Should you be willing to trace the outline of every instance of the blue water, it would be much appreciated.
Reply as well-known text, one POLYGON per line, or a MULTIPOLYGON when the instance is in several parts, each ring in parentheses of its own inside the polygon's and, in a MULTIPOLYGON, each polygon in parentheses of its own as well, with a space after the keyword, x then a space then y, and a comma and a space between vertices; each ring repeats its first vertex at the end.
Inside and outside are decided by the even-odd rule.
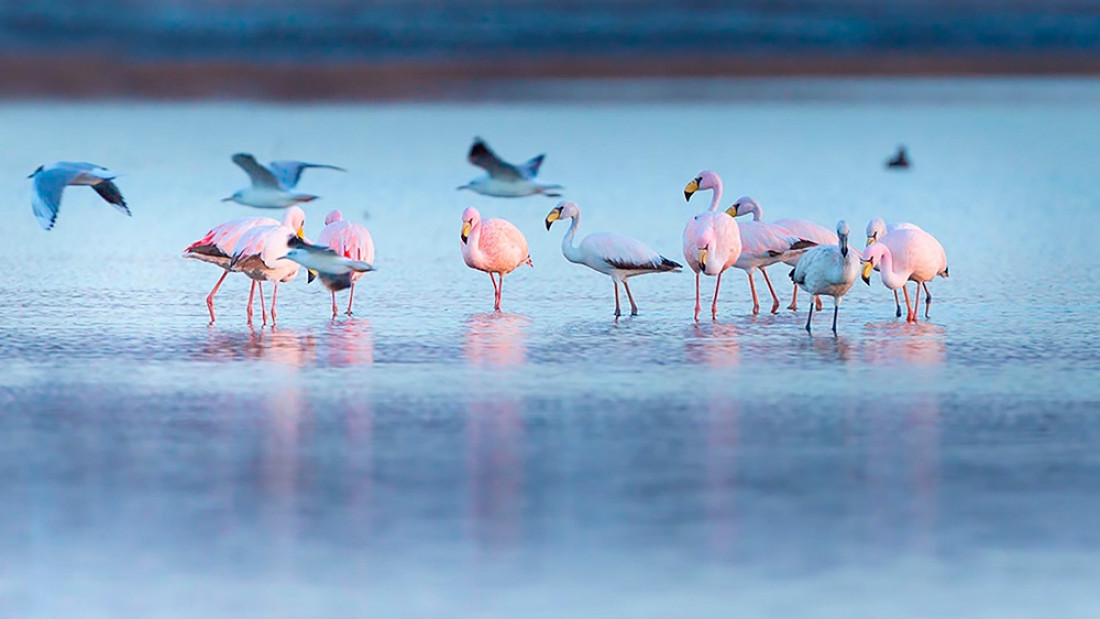
MULTIPOLYGON (((1 105, 3 218, 8 227, 0 294, 0 616, 116 616, 653 616, 1095 616, 1100 540, 1093 518, 1100 506, 1100 357, 1096 350, 1099 282, 1092 252, 1100 186, 1094 171, 1100 82, 1032 81, 770 82, 743 98, 707 103, 313 106, 24 103, 1 105), (872 215, 915 221, 938 237, 947 250, 952 278, 933 283, 932 321, 907 326, 893 317, 892 296, 879 284, 858 284, 841 309, 839 338, 831 337, 823 314, 812 337, 803 332, 804 312, 753 316, 743 273, 725 278, 718 322, 692 322, 693 278, 687 274, 645 276, 632 285, 643 315, 614 321, 610 282, 560 257, 560 230, 544 231, 547 198, 496 201, 453 190, 477 172, 462 157, 475 134, 515 161, 546 151, 543 178, 563 184, 585 213, 581 233, 613 229, 639 237, 676 260, 682 225, 707 199, 683 203, 682 186, 704 167, 723 173, 729 203, 743 193, 759 198, 768 217, 809 217, 829 226, 843 216, 858 232, 872 215), (308 209, 307 233, 315 236, 328 209, 337 207, 372 230, 379 269, 360 280, 355 317, 329 320, 327 291, 299 279, 280 288, 278 327, 245 324, 246 280, 230 277, 217 298, 218 322, 210 328, 203 299, 220 273, 178 254, 215 222, 257 212, 219 202, 246 181, 227 159, 238 150, 340 164, 350 173, 310 172, 301 188, 325 196, 308 209), (468 205, 511 220, 527 235, 535 265, 505 278, 504 314, 494 315, 488 277, 465 268, 458 251, 459 213, 468 205), (55 231, 43 232, 32 217, 27 176, 40 162, 83 158, 115 168, 135 216, 122 218, 86 188, 69 188, 55 231), (887 173, 881 164, 899 141, 908 145, 916 166, 908 173, 887 173)), ((786 268, 775 268, 772 277, 786 306, 786 268)))

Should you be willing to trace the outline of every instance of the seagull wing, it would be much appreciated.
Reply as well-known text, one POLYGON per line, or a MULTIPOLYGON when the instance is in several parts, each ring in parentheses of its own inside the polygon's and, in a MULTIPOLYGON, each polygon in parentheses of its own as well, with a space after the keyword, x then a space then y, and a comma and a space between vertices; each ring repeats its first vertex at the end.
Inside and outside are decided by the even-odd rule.
POLYGON ((32 203, 36 218, 42 227, 46 230, 52 229, 57 217, 63 192, 66 186, 84 171, 56 166, 45 169, 34 176, 32 203))
POLYGON ((525 178, 524 174, 514 166, 500 159, 487 145, 483 140, 477 137, 468 154, 468 161, 472 164, 485 170, 492 177, 499 180, 521 180, 525 178))
POLYGON ((92 186, 95 191, 105 200, 121 212, 128 216, 132 216, 130 211, 126 203, 117 186, 110 180, 104 180, 92 186))
POLYGON ((346 172, 346 170, 336 166, 325 164, 317 164, 305 162, 286 160, 281 160, 277 161, 273 161, 269 164, 268 168, 284 189, 289 190, 295 188, 300 180, 302 172, 306 169, 310 168, 319 169, 327 169, 346 172))
POLYGON ((519 167, 519 170, 527 180, 534 180, 538 174, 541 165, 545 157, 545 154, 541 154, 531 159, 519 167))
POLYGON ((232 161, 246 172, 250 178, 253 187, 258 189, 263 188, 267 188, 279 190, 282 186, 272 171, 260 165, 251 154, 239 153, 232 156, 232 161))

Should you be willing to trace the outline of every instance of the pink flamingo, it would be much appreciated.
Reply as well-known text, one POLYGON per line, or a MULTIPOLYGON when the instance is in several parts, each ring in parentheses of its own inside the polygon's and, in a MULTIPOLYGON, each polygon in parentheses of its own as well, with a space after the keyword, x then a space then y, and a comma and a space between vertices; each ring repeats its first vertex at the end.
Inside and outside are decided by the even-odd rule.
MULTIPOLYGON (((182 257, 195 259, 217 265, 222 268, 224 272, 206 298, 206 302, 210 316, 210 324, 215 323, 215 316, 213 299, 228 274, 234 248, 240 237, 250 229, 260 226, 279 226, 276 220, 264 217, 251 217, 232 220, 221 224, 208 231, 203 237, 186 248, 182 257)), ((250 291, 248 312, 251 318, 251 306, 257 283, 253 280, 250 291)))
MULTIPOLYGON (((367 228, 355 222, 343 220, 341 211, 333 210, 326 217, 325 222, 326 226, 321 232, 317 240, 318 245, 325 246, 333 250, 341 257, 373 264, 375 255, 373 240, 367 228)), ((355 284, 362 272, 353 271, 349 273, 335 276, 322 273, 318 275, 324 285, 331 292, 333 317, 337 317, 336 291, 350 289, 346 315, 351 316, 355 284)))
MULTIPOLYGON (((902 289, 906 301, 907 323, 917 322, 921 286, 938 276, 948 278, 949 274, 946 255, 942 245, 931 235, 923 230, 910 228, 891 231, 884 239, 869 246, 863 252, 863 266, 861 276, 864 282, 870 286, 870 276, 872 269, 879 268, 882 283, 891 290, 902 289), (910 280, 916 283, 915 297, 911 308, 909 293, 906 285, 910 280)), ((929 317, 931 295, 927 293, 925 318, 929 317)))
POLYGON ((698 321, 700 309, 700 272, 717 278, 712 306, 712 319, 716 318, 718 296, 722 274, 737 262, 741 254, 741 240, 738 225, 735 220, 725 212, 718 210, 722 195, 722 180, 716 172, 707 170, 702 172, 684 188, 685 199, 689 201, 696 191, 709 189, 713 191, 713 197, 708 210, 696 215, 688 221, 683 233, 683 254, 689 266, 695 273, 696 299, 694 317, 698 321))
MULTIPOLYGON (((293 237, 304 238, 305 213, 300 207, 292 206, 287 211, 283 224, 272 226, 259 226, 251 228, 241 235, 234 248, 229 270, 243 273, 256 282, 272 282, 274 286, 270 311, 272 324, 276 322, 276 305, 278 284, 288 282, 296 276, 299 270, 299 264, 285 257, 289 250, 288 241, 293 237)), ((261 310, 265 310, 261 284, 260 293, 261 310)), ((252 316, 250 298, 249 313, 249 323, 252 316)), ((266 325, 266 311, 263 317, 266 325)))
POLYGON ((461 250, 465 263, 471 268, 489 273, 494 288, 495 296, 494 309, 499 312, 501 307, 503 276, 511 272, 523 264, 533 267, 525 237, 514 225, 503 219, 482 219, 477 209, 470 207, 462 212, 461 250), (492 275, 498 274, 500 279, 499 283, 492 275))

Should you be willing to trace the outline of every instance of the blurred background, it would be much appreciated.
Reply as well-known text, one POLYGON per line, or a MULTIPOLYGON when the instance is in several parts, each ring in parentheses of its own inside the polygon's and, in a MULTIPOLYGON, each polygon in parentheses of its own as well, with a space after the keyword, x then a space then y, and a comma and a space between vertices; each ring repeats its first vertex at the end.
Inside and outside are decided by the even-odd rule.
POLYGON ((75 97, 353 99, 478 97, 486 92, 476 86, 502 80, 564 78, 636 78, 797 75, 915 75, 1092 74, 1100 71, 1100 9, 1095 1, 1075 0, 745 0, 737 2, 668 0, 27 0, 0 4, 0 82, 7 97, 75 97))

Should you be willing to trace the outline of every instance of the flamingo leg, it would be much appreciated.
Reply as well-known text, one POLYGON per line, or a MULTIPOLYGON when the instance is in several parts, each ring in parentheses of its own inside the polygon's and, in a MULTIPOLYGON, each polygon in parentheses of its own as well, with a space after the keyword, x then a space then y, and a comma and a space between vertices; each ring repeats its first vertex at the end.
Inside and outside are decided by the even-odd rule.
POLYGON ((820 295, 814 295, 814 303, 816 307, 817 311, 821 311, 823 307, 823 303, 820 297, 820 295))
POLYGON ((497 275, 499 279, 496 298, 495 310, 499 312, 501 311, 502 296, 503 286, 503 272, 497 275))
POLYGON ((762 268, 761 271, 769 290, 773 299, 773 304, 772 308, 771 313, 775 314, 780 306, 780 300, 776 294, 765 269, 762 268))
POLYGON ((913 313, 910 307, 910 299, 907 287, 907 285, 903 285, 903 291, 906 303, 907 317, 907 323, 914 322, 913 313))
POLYGON ((631 305, 631 316, 637 316, 639 312, 636 304, 628 285, 627 281, 623 280, 623 285, 631 305))
POLYGON ((614 291, 615 301, 616 305, 614 315, 617 319, 621 315, 619 290, 618 283, 613 280, 614 291))
POLYGON ((336 301, 336 296, 335 291, 330 291, 332 304, 332 318, 335 319, 338 314, 338 309, 336 301))
POLYGON ((695 284, 696 300, 694 312, 694 320, 698 322, 700 310, 701 310, 700 301, 700 273, 696 270, 695 277, 695 284))
POLYGON ((811 303, 809 309, 807 320, 805 328, 808 333, 812 334, 811 323, 812 318, 814 310, 814 305, 815 304, 811 303))
POLYGON ((747 271, 753 302, 753 314, 755 315, 759 313, 759 303, 753 275, 752 271, 747 271))
POLYGON ((838 335, 837 330, 837 322, 839 306, 840 303, 837 297, 834 301, 834 313, 832 326, 832 330, 835 338, 838 335))
POLYGON ((251 325, 253 316, 253 303, 255 292, 258 283, 254 280, 252 280, 251 284, 248 304, 247 309, 248 324, 251 325))
POLYGON ((211 291, 206 298, 206 302, 210 316, 210 325, 214 324, 215 320, 215 315, 213 301, 215 295, 230 271, 226 271, 225 270, 211 291))
POLYGON ((272 295, 272 301, 270 311, 272 325, 274 326, 276 321, 276 302, 278 287, 278 282, 273 282, 274 289, 272 295))
POLYGON ((797 305, 798 287, 796 284, 793 288, 792 299, 791 304, 786 308, 793 311, 797 311, 797 305))
POLYGON ((897 290, 895 290, 894 293, 896 308, 896 317, 901 317, 901 313, 900 300, 897 290))
POLYGON ((932 301, 932 297, 930 292, 927 286, 927 282, 922 283, 926 296, 926 305, 925 318, 928 319, 930 318, 930 305, 932 301))
POLYGON ((352 316, 352 306, 353 302, 355 282, 352 282, 350 287, 349 294, 349 300, 346 315, 348 316, 352 316))
POLYGON ((267 325, 267 311, 264 299, 263 293, 262 282, 257 282, 257 284, 259 291, 260 302, 263 320, 262 325, 267 325))
POLYGON ((717 304, 721 280, 724 271, 719 273, 717 277, 714 295, 712 303, 712 320, 716 320, 717 310, 717 304))

